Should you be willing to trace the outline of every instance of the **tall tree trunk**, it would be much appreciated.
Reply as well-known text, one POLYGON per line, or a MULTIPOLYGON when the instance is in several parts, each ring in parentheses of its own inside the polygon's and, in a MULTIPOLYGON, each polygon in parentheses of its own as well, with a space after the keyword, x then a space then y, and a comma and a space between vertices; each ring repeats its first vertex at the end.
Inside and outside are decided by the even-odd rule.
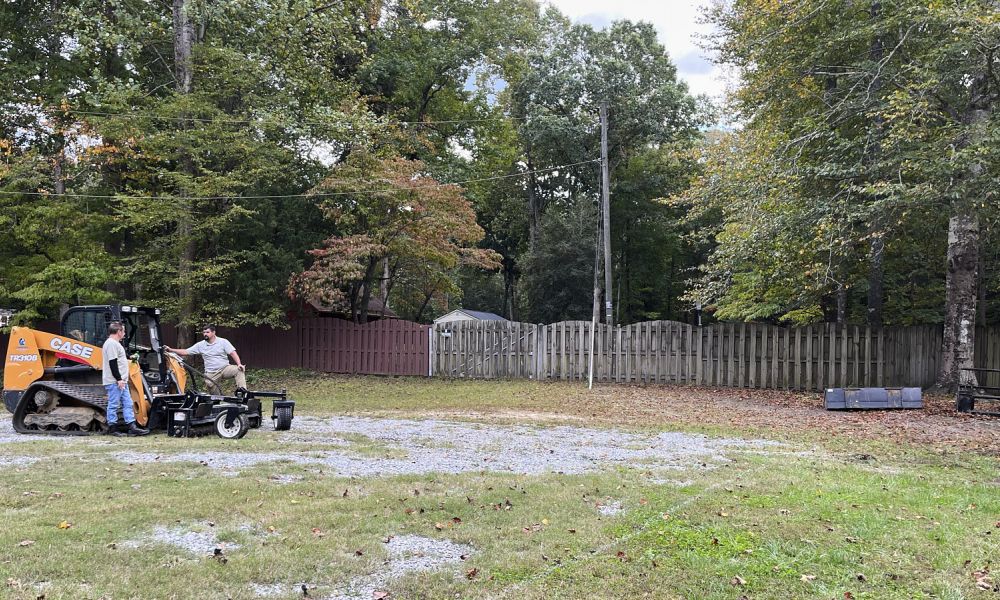
POLYGON ((879 233, 873 233, 870 242, 870 261, 868 298, 867 305, 867 324, 873 327, 882 327, 883 286, 884 264, 884 237, 879 233))
POLYGON ((417 322, 421 322, 422 316, 434 294, 434 290, 429 293, 425 294, 425 297, 414 319, 417 322))
POLYGON ((385 308, 387 305, 389 286, 389 264, 388 257, 384 257, 382 260, 382 276, 380 279, 380 300, 385 308))
POLYGON ((842 325, 846 323, 847 309, 847 287, 841 282, 838 286, 836 293, 836 307, 837 313, 836 318, 836 322, 842 325))
MULTIPOLYGON (((177 334, 179 347, 190 345, 193 340, 194 293, 191 273, 196 254, 196 241, 193 235, 193 214, 191 200, 182 200, 179 205, 177 233, 181 246, 178 265, 179 293, 177 334)), ((173 0, 172 8, 174 52, 174 74, 176 91, 181 94, 190 94, 192 87, 193 74, 191 60, 193 37, 193 26, 185 0, 173 0)), ((196 171, 190 156, 185 154, 180 159, 181 168, 189 175, 193 177, 196 171)), ((186 128, 187 124, 182 122, 181 128, 186 128)))
MULTIPOLYGON (((884 275, 884 234, 879 225, 879 219, 873 219, 869 232, 870 237, 869 254, 869 285, 867 301, 867 324, 874 327, 881 327, 884 295, 883 279, 884 275)), ((877 111, 872 123, 873 132, 871 141, 866 148, 864 160, 867 166, 867 177, 869 181, 878 180, 878 163, 881 157, 881 145, 883 134, 883 120, 879 111, 877 111)), ((877 34, 870 45, 869 57, 876 69, 870 88, 870 94, 878 103, 882 82, 880 64, 884 57, 884 45, 882 37, 877 34)), ((875 0, 871 3, 870 16, 872 21, 877 22, 882 18, 882 1, 875 0)), ((881 31, 876 25, 875 30, 881 31)))
POLYGON ((503 271, 504 287, 503 306, 504 316, 510 320, 514 320, 513 311, 513 300, 515 280, 515 265, 514 260, 504 256, 503 263, 503 271))
POLYGON ((979 225, 977 216, 967 214, 956 214, 949 220, 945 314, 941 370, 938 377, 938 385, 952 390, 960 380, 960 369, 974 367, 974 347, 979 247, 979 225))
POLYGON ((377 257, 369 257, 368 264, 362 284, 363 285, 360 302, 360 314, 358 322, 362 324, 367 323, 369 314, 369 306, 371 298, 371 285, 378 266, 381 263, 381 259, 377 257))
POLYGON ((984 254, 984 246, 989 244, 988 235, 986 240, 980 240, 979 271, 977 309, 977 325, 984 327, 987 325, 987 319, 986 310, 987 306, 986 295, 986 291, 988 287, 988 277, 987 268, 988 262, 984 254))
POLYGON ((194 31, 187 5, 187 0, 173 0, 172 10, 173 20, 174 60, 174 73, 176 90, 182 94, 189 94, 192 89, 193 77, 192 60, 191 56, 194 37, 194 31))
MULTIPOLYGON (((975 380, 974 373, 960 370, 974 367, 975 324, 976 320, 979 276, 979 219, 976 210, 979 198, 966 198, 953 202, 948 237, 945 316, 942 350, 942 364, 937 384, 952 390, 960 383, 975 380)), ((956 145, 962 149, 983 142, 986 134, 985 128, 990 119, 994 100, 990 88, 991 79, 989 73, 981 72, 972 79, 968 105, 964 111, 963 123, 968 129, 956 145)), ((982 178, 986 168, 981 162, 975 161, 964 176, 969 185, 966 189, 977 190, 975 183, 982 178)))

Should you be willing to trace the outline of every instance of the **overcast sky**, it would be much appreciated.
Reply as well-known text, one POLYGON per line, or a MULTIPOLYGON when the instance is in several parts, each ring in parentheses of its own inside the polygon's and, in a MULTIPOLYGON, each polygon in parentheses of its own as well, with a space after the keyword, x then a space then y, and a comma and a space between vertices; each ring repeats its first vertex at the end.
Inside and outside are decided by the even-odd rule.
POLYGON ((547 0, 551 4, 575 21, 589 24, 599 29, 616 20, 625 19, 650 22, 657 28, 660 42, 665 46, 678 69, 679 76, 688 83, 691 92, 721 98, 725 88, 722 72, 697 45, 697 35, 707 33, 711 30, 705 25, 698 23, 701 8, 709 4, 709 0, 661 0, 657 2, 648 0, 547 0))

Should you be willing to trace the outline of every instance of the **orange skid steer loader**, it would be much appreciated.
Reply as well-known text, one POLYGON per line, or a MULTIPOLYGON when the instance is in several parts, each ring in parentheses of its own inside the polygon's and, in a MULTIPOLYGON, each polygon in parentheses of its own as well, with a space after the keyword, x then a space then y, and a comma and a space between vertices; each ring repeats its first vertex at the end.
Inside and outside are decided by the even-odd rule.
POLYGON ((199 373, 176 356, 163 349, 158 309, 120 305, 74 306, 62 318, 60 335, 21 327, 12 328, 5 361, 2 393, 4 405, 13 415, 13 428, 21 434, 80 435, 107 432, 107 397, 101 381, 102 345, 108 336, 107 329, 112 320, 125 323, 126 337, 121 341, 129 357, 127 380, 137 423, 152 430, 165 430, 169 436, 186 437, 214 432, 222 438, 238 439, 262 423, 261 398, 272 399, 272 420, 276 430, 290 430, 295 404, 284 392, 248 391, 240 389, 232 396, 210 394, 195 389, 199 373))

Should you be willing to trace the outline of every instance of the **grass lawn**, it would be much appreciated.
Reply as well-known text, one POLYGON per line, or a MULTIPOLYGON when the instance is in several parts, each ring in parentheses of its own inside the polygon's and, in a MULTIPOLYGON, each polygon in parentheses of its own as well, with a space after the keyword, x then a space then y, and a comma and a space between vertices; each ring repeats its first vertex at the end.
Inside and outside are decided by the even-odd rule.
MULTIPOLYGON (((302 598, 302 583, 311 598, 1000 598, 1000 577, 988 572, 1000 553, 1000 420, 954 415, 948 398, 928 398, 928 408, 918 412, 826 413, 816 395, 679 387, 600 386, 591 391, 576 383, 490 382, 332 376, 275 371, 251 373, 251 388, 287 388, 298 404, 292 432, 252 431, 244 439, 88 438, 67 440, 0 435, 0 598, 92 598, 302 598), (780 444, 731 446, 714 460, 681 463, 667 478, 656 478, 643 462, 584 472, 526 474, 479 469, 466 471, 340 476, 311 459, 330 455, 406 464, 408 453, 384 437, 358 434, 320 435, 300 425, 333 422, 344 416, 383 418, 389 430, 405 418, 474 423, 483 432, 535 430, 570 435, 577 429, 636 432, 647 436, 678 432, 728 438, 777 440, 780 444), (393 543, 415 539, 426 551, 394 557, 393 543), (215 466, 242 456, 271 457, 251 465, 215 466), (435 554, 443 546, 460 549, 448 561, 435 554)), ((492 449, 499 459, 533 451, 513 435, 492 449)), ((455 446, 448 439, 418 441, 443 454, 455 446)))

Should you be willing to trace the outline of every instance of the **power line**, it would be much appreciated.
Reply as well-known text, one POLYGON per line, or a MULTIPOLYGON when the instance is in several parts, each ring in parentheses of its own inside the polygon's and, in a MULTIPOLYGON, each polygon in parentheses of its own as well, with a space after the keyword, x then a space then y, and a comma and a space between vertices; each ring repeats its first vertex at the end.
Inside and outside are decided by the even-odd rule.
POLYGON ((405 186, 344 192, 308 193, 281 195, 265 195, 243 196, 236 195, 222 196, 175 196, 171 195, 151 196, 116 195, 72 194, 65 193, 61 194, 45 192, 25 192, 0 190, 0 194, 7 195, 21 195, 50 198, 75 198, 96 199, 169 200, 252 200, 275 199, 308 198, 319 198, 350 195, 364 195, 462 185, 472 183, 522 177, 534 173, 549 172, 592 163, 600 162, 600 158, 550 167, 525 171, 513 174, 472 179, 461 181, 440 183, 429 185, 405 186))
MULTIPOLYGON (((218 122, 223 123, 263 125, 270 124, 280 124, 265 117, 260 119, 240 119, 224 117, 203 117, 173 116, 141 111, 129 112, 117 112, 89 111, 56 107, 36 107, 42 110, 50 110, 58 113, 91 116, 147 118, 153 119, 209 123, 218 122)), ((374 125, 427 125, 502 122, 506 120, 519 121, 525 121, 532 117, 505 117, 499 118, 465 119, 410 121, 376 121, 374 125)), ((300 121, 289 124, 335 128, 341 127, 346 128, 356 127, 351 123, 337 124, 318 121, 300 121)), ((15 113, 7 113, 3 116, 12 117, 21 116, 15 113)))

